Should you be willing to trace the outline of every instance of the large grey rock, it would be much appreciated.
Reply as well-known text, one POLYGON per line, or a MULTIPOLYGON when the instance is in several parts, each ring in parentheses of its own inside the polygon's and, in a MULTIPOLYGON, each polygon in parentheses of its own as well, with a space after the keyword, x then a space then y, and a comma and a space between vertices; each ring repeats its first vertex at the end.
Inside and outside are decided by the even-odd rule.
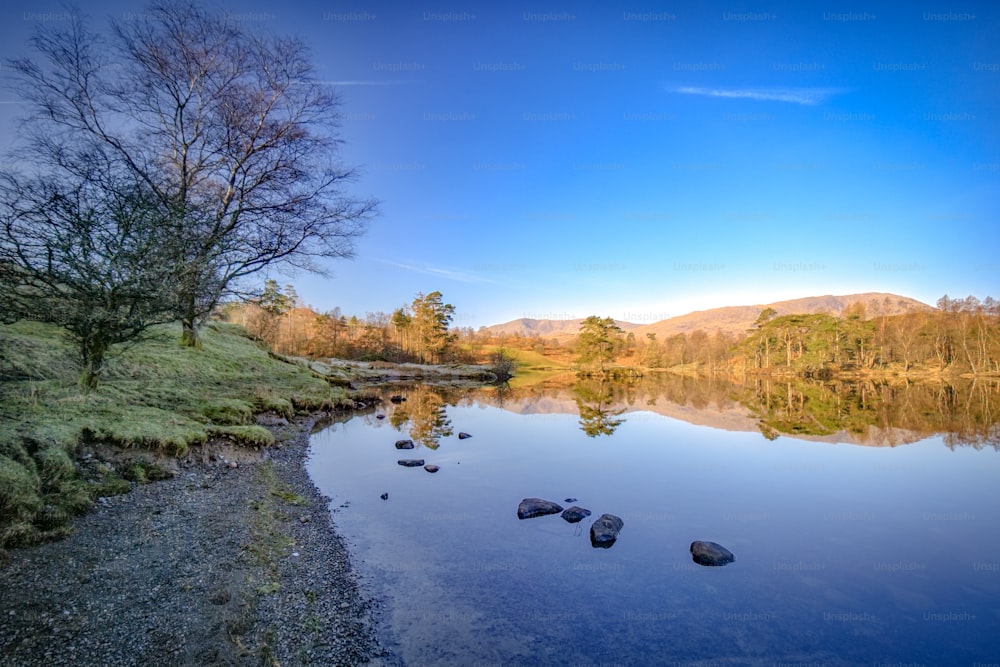
POLYGON ((428 464, 424 466, 425 470, 430 473, 437 473, 440 469, 441 468, 437 465, 433 464, 428 464))
POLYGON ((425 459, 401 459, 397 461, 398 465, 406 467, 422 467, 425 463, 425 459))
POLYGON ((526 498, 520 502, 517 513, 519 519, 524 519, 558 513, 562 511, 563 507, 556 503, 538 498, 526 498))
POLYGON ((724 547, 716 543, 707 541, 694 541, 690 547, 693 561, 704 566, 722 566, 735 561, 735 555, 724 547))
POLYGON ((622 527, 624 522, 621 518, 610 514, 602 514, 591 526, 590 531, 590 535, 592 546, 602 548, 609 548, 614 544, 622 527))
POLYGON ((568 522, 572 523, 576 523, 591 515, 591 511, 577 506, 572 506, 562 512, 562 518, 568 522))
POLYGON ((412 440, 408 439, 403 439, 401 440, 397 440, 395 444, 396 449, 413 449, 415 445, 412 440))

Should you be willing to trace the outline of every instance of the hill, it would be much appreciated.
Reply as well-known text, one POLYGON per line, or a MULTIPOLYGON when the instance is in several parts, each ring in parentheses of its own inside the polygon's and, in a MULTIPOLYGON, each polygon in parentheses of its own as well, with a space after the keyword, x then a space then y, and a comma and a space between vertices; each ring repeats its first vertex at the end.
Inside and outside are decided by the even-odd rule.
POLYGON ((661 340, 680 333, 689 333, 701 329, 711 334, 718 330, 728 333, 742 335, 751 327, 765 308, 773 308, 777 315, 802 314, 827 314, 838 317, 847 309, 857 304, 864 304, 868 317, 878 314, 893 315, 922 310, 932 310, 931 306, 911 298, 889 293, 869 292, 841 296, 827 295, 802 298, 748 306, 731 306, 695 312, 640 327, 635 330, 637 338, 653 332, 661 340))
MULTIPOLYGON (((765 304, 724 307, 695 312, 645 325, 616 320, 617 324, 624 330, 634 332, 637 338, 653 332, 661 340, 680 333, 689 333, 701 329, 711 334, 717 330, 742 335, 753 325, 762 310, 769 307, 774 309, 778 315, 826 313, 835 316, 840 316, 844 310, 858 303, 864 304, 869 317, 875 314, 892 315, 920 310, 932 310, 931 306, 911 298, 890 293, 868 292, 841 296, 829 295, 808 297, 765 304)), ((582 319, 558 320, 520 318, 506 323, 485 327, 486 332, 497 334, 551 337, 561 339, 574 337, 578 332, 582 319)))
MULTIPOLYGON (((520 318, 501 324, 484 327, 487 332, 497 335, 509 335, 540 336, 548 338, 564 338, 573 337, 578 334, 583 318, 563 320, 520 318)), ((642 325, 620 320, 615 321, 625 332, 636 330, 642 325)))

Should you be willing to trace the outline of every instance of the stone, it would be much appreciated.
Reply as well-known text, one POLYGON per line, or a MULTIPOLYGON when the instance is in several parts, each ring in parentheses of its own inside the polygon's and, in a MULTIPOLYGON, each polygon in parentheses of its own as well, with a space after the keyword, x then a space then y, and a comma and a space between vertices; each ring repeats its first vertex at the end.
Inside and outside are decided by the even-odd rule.
POLYGON ((396 449, 413 449, 415 445, 412 440, 408 439, 403 439, 401 440, 397 440, 395 444, 396 449))
POLYGON ((406 401, 406 398, 400 395, 392 395, 389 400, 393 403, 398 404, 406 401))
POLYGON ((567 498, 563 500, 567 503, 574 503, 578 501, 576 500, 578 499, 570 497, 572 498, 567 498))
POLYGON ((376 419, 381 420, 385 419, 387 417, 383 414, 377 414, 376 417, 376 419))
POLYGON ((473 437, 469 434, 465 432, 459 432, 458 437, 460 439, 465 439, 473 437))
POLYGON ((611 514, 606 514, 601 515, 591 526, 590 531, 590 535, 592 546, 596 548, 610 548, 616 541, 624 522, 621 518, 611 514))
POLYGON ((380 494, 380 498, 383 500, 387 500, 389 496, 388 492, 387 492, 380 494))
POLYGON ((406 467, 422 467, 425 463, 424 459, 401 459, 397 461, 398 465, 406 467))
POLYGON ((432 464, 428 464, 424 466, 425 470, 430 473, 435 473, 439 471, 440 467, 436 465, 432 464))
POLYGON ((538 498, 526 498, 521 501, 518 508, 517 513, 519 519, 524 519, 559 513, 563 511, 563 507, 556 503, 538 498))
POLYGON ((693 561, 704 566, 722 566, 734 562, 735 558, 734 554, 724 547, 716 543, 707 541, 694 541, 690 547, 693 561))
POLYGON ((591 511, 577 506, 572 506, 562 512, 562 518, 570 523, 577 523, 591 515, 591 511))

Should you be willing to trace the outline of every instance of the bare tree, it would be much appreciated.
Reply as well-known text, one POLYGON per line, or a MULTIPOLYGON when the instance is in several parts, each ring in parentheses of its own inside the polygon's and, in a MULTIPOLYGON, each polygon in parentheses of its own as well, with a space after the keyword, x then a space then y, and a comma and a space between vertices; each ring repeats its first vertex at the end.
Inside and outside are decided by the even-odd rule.
POLYGON ((238 293, 244 278, 276 265, 322 272, 318 259, 351 257, 355 241, 375 212, 375 201, 352 198, 343 189, 356 173, 337 164, 337 97, 317 76, 307 48, 300 40, 252 31, 228 15, 207 11, 190 0, 156 0, 143 12, 125 21, 112 21, 107 37, 92 33, 77 11, 69 21, 40 29, 30 42, 40 60, 20 59, 8 63, 16 78, 16 89, 33 110, 27 119, 25 152, 42 165, 57 163, 80 142, 95 142, 172 212, 160 230, 179 254, 176 311, 184 326, 183 343, 196 345, 198 325, 223 296, 238 293))
POLYGON ((87 391, 96 388, 111 347, 137 340, 150 326, 174 320, 175 267, 171 263, 175 253, 161 242, 158 231, 165 214, 158 201, 148 189, 115 172, 99 152, 73 155, 72 163, 78 170, 49 173, 45 179, 7 173, 0 175, 0 302, 4 320, 12 321, 23 318, 54 323, 64 328, 77 350, 82 367, 80 386, 87 391))

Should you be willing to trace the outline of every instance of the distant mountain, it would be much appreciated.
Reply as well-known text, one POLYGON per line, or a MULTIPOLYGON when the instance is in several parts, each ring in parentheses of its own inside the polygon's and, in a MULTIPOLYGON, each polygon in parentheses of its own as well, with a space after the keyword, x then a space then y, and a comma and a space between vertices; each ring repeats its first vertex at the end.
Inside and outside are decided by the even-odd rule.
POLYGON ((878 314, 892 315, 923 310, 933 310, 931 306, 911 298, 889 293, 871 292, 838 296, 828 295, 802 298, 758 305, 725 307, 695 312, 639 327, 634 331, 637 338, 653 332, 661 340, 680 333, 690 333, 699 329, 711 334, 718 330, 733 334, 743 334, 755 323, 762 310, 769 307, 774 309, 778 315, 822 313, 839 316, 848 308, 858 303, 864 303, 868 318, 878 314))
MULTIPOLYGON (((695 312, 645 325, 615 320, 624 331, 633 331, 638 339, 652 332, 661 340, 680 333, 688 333, 701 329, 711 334, 718 330, 728 333, 742 334, 753 325, 762 310, 769 307, 774 309, 778 315, 824 313, 839 316, 849 307, 860 302, 864 303, 869 317, 877 313, 892 315, 921 310, 933 310, 931 306, 911 298, 889 293, 871 292, 839 296, 829 295, 802 298, 758 305, 725 307, 695 312)), ((485 328, 491 333, 502 334, 540 335, 544 337, 569 338, 578 334, 582 319, 558 320, 522 318, 485 328)))
MULTIPOLYGON (((519 334, 527 336, 537 335, 548 338, 557 338, 572 337, 578 334, 583 319, 556 320, 546 319, 519 318, 506 323, 485 327, 488 332, 499 335, 510 335, 519 334)), ((637 330, 641 325, 624 321, 616 320, 617 324, 625 331, 637 330)))

